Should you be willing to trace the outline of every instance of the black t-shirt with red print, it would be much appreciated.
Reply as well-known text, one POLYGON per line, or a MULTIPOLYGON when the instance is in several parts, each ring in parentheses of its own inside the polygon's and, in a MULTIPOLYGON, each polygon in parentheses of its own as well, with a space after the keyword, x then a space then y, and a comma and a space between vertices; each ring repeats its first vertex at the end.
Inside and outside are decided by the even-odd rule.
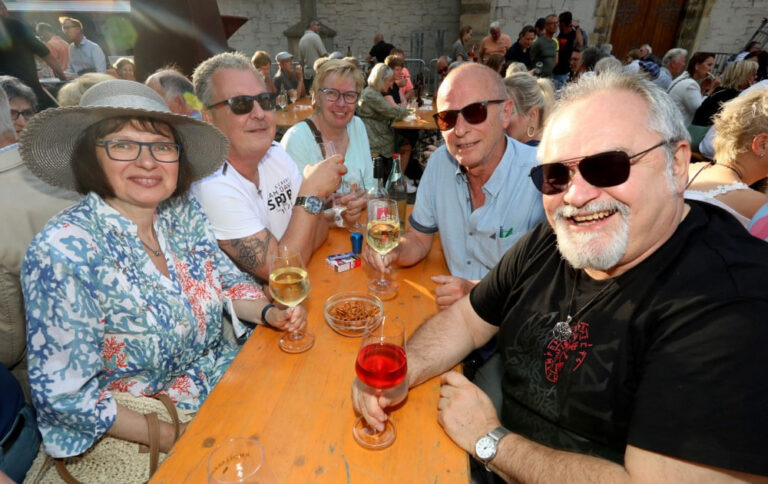
POLYGON ((648 258, 621 276, 605 281, 592 280, 585 272, 575 270, 560 256, 553 231, 545 222, 531 230, 472 291, 469 299, 478 316, 499 327, 499 348, 504 366, 502 423, 511 430, 549 447, 595 455, 622 464, 626 445, 705 464, 768 476, 768 349, 768 244, 749 235, 729 213, 705 203, 686 201, 692 208, 672 237, 648 258), (572 315, 570 339, 561 342, 553 333, 554 325, 572 315))

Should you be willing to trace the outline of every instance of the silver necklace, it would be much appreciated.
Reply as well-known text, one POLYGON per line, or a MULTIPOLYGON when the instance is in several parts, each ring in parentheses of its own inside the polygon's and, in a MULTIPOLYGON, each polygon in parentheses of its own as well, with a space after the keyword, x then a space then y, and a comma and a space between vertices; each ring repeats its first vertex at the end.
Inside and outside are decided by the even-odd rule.
MULTIPOLYGON (((153 256, 158 257, 162 254, 161 248, 158 245, 158 249, 154 249, 145 242, 144 241, 140 236, 139 238, 141 242, 144 246, 153 256)), ((154 229, 153 232, 154 234, 154 229)), ((159 244, 159 239, 158 242, 159 244)))
POLYGON ((580 308, 571 317, 571 308, 572 308, 575 295, 575 291, 578 283, 580 272, 577 272, 571 294, 568 313, 566 319, 563 321, 559 321, 556 323, 551 331, 551 336, 561 342, 567 341, 572 337, 573 333, 571 326, 571 321, 595 302, 597 298, 603 294, 607 289, 613 285, 613 279, 607 284, 593 297, 585 304, 580 308))

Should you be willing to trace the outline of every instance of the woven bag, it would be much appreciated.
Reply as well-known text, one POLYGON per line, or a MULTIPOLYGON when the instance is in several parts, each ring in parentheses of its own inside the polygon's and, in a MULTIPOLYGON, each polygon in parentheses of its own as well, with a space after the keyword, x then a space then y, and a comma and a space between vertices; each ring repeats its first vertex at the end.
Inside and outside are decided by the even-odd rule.
POLYGON ((152 443, 149 447, 128 441, 105 435, 92 447, 82 455, 63 459, 55 459, 48 456, 42 446, 23 483, 63 483, 67 484, 84 483, 140 483, 147 482, 165 457, 158 449, 159 427, 158 420, 176 425, 178 434, 178 423, 185 423, 192 419, 194 412, 178 411, 167 395, 161 395, 157 398, 143 397, 136 397, 128 393, 113 392, 112 395, 118 404, 145 415, 150 431, 150 439, 152 443))

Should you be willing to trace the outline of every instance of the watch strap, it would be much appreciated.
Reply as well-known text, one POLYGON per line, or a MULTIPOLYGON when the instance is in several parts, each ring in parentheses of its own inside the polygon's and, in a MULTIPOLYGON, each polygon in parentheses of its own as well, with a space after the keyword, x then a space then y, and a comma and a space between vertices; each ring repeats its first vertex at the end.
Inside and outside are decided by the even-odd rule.
POLYGON ((492 472, 492 471, 488 466, 498 453, 498 444, 501 439, 512 432, 502 426, 498 426, 487 434, 486 433, 486 437, 488 437, 494 441, 494 447, 495 447, 493 455, 487 459, 482 459, 482 463, 483 463, 487 471, 492 472))

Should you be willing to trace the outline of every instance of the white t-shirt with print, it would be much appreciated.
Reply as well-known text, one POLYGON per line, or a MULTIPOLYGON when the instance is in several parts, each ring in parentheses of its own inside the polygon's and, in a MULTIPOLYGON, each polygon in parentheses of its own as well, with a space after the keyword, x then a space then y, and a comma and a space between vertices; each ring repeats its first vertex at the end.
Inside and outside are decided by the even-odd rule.
POLYGON ((296 197, 301 185, 302 178, 295 163, 279 144, 274 142, 258 165, 259 187, 243 176, 226 161, 219 170, 192 185, 192 194, 198 199, 211 223, 217 238, 221 240, 239 239, 258 233, 266 228, 277 240, 281 239, 289 223, 296 197))

